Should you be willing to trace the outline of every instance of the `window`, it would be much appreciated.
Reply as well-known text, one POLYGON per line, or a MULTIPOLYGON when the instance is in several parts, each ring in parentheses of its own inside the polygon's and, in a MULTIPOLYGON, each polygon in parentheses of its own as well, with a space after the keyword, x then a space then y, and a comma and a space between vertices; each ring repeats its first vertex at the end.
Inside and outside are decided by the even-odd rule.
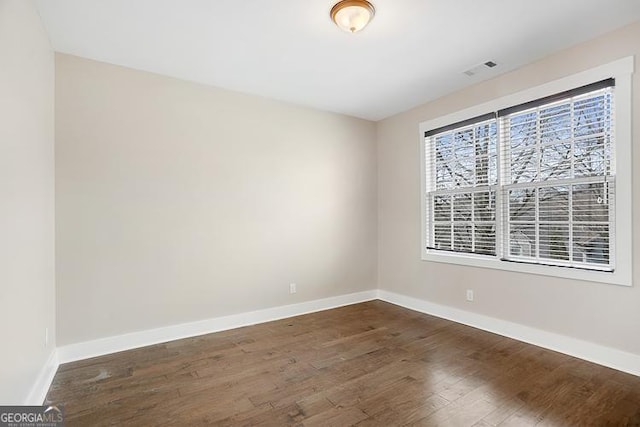
POLYGON ((428 188, 429 224, 429 246, 435 249, 469 253, 492 255, 496 255, 496 234, 497 146, 497 124, 494 114, 489 114, 466 122, 427 132, 425 136, 428 146, 425 150, 430 172, 428 188))
POLYGON ((464 264, 622 284, 631 284, 631 242, 629 238, 631 222, 630 126, 630 60, 622 60, 594 72, 572 77, 426 123, 421 124, 421 148, 424 154, 423 175, 423 259, 464 264), (591 73, 596 79, 586 81, 591 73))
POLYGON ((505 239, 504 259, 610 271, 615 268, 608 246, 615 243, 613 214, 615 177, 611 156, 615 143, 613 139, 613 118, 614 79, 609 79, 546 99, 499 112, 502 132, 501 142, 504 170, 502 186, 503 196, 505 239))

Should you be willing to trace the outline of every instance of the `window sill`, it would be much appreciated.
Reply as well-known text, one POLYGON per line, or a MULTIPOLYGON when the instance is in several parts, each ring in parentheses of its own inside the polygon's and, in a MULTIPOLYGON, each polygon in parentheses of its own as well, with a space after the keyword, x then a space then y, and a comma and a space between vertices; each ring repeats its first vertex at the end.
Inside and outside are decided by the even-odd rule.
POLYGON ((609 272, 562 267, 502 261, 493 257, 469 254, 445 253, 435 250, 430 250, 424 249, 421 260, 425 261, 461 265, 522 273, 578 280, 625 286, 632 286, 632 280, 630 274, 624 274, 620 271, 609 272))

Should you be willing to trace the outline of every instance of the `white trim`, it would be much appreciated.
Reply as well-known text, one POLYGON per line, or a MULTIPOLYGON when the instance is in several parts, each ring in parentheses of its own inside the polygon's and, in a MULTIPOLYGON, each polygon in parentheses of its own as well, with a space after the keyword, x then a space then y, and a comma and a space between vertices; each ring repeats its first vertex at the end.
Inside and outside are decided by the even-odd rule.
POLYGON ((446 306, 383 290, 378 289, 249 312, 121 335, 59 347, 50 355, 24 405, 39 405, 43 403, 60 363, 66 363, 185 338, 193 337, 325 310, 377 299, 409 309, 428 314, 511 338, 534 345, 556 351, 598 364, 640 376, 640 356, 609 347, 503 320, 446 306))
POLYGON ((27 406, 38 406, 43 404, 59 366, 59 362, 56 348, 54 349, 49 356, 46 362, 40 371, 30 392, 23 404, 27 406))
POLYGON ((632 286, 632 271, 633 265, 632 248, 632 155, 632 74, 634 70, 634 57, 630 56, 532 88, 440 117, 420 123, 419 128, 419 135, 421 182, 421 260, 428 261, 456 264, 565 278, 626 286, 632 286), (612 77, 616 79, 615 121, 616 167, 616 240, 614 258, 616 262, 615 272, 594 271, 531 264, 503 262, 497 257, 478 256, 471 254, 444 253, 427 249, 426 220, 426 200, 425 140, 424 135, 426 131, 522 103, 612 77))
POLYGON ((58 358, 61 364, 89 358, 166 342, 186 338, 277 320, 358 303, 377 299, 377 290, 370 290, 361 292, 315 300, 232 315, 136 332, 58 347, 58 358))
POLYGON ((558 352, 635 375, 640 377, 640 355, 635 354, 609 347, 582 340, 487 316, 454 308, 383 290, 378 290, 378 299, 403 307, 470 326, 558 352))

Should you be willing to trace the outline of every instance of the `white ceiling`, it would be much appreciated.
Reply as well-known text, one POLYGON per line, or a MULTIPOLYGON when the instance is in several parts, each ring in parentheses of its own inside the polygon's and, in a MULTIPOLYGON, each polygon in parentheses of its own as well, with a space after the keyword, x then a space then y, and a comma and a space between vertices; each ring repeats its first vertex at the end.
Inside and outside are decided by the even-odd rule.
POLYGON ((354 35, 339 30, 328 18, 333 0, 36 0, 55 51, 61 52, 321 109, 373 120, 385 118, 476 82, 516 68, 557 51, 640 19, 640 0, 372 0, 377 10, 375 18, 365 30, 354 35), (467 78, 464 71, 488 60, 496 61, 500 66, 482 75, 467 78))

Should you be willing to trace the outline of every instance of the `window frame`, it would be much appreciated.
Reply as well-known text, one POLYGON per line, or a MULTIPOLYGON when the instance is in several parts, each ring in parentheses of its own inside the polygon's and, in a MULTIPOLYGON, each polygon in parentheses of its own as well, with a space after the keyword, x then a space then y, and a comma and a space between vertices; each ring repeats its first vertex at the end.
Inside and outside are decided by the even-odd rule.
MULTIPOLYGON (((634 57, 631 56, 528 89, 420 123, 419 130, 421 193, 421 259, 427 261, 454 264, 532 274, 627 286, 632 286, 632 159, 631 155, 632 141, 632 75, 634 71, 634 57), (615 78, 615 109, 613 119, 615 124, 614 131, 616 172, 615 218, 616 239, 611 251, 616 263, 614 272, 504 261, 497 256, 444 251, 427 248, 427 172, 425 142, 425 132, 484 115, 488 112, 497 111, 600 81, 609 78, 615 78)), ((496 231, 496 246, 501 244, 498 230, 504 227, 500 208, 496 211, 496 223, 500 225, 496 231)))

